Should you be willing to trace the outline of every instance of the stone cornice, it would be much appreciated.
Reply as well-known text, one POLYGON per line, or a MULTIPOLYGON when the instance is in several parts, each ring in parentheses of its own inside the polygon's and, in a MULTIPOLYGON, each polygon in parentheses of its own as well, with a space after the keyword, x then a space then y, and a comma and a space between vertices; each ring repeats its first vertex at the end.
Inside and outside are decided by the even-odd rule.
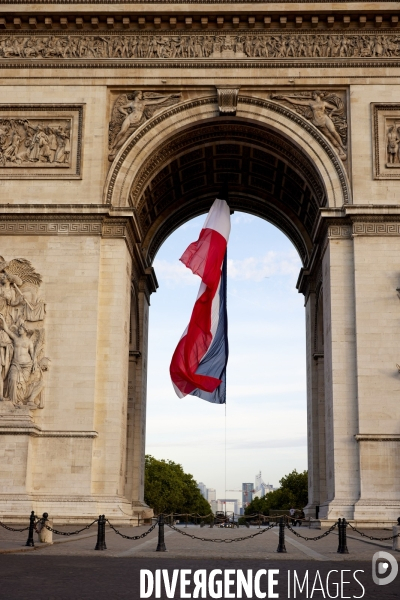
MULTIPOLYGON (((113 9, 130 5, 146 7, 148 5, 157 5, 165 7, 164 8, 184 5, 187 7, 193 5, 204 5, 210 8, 214 7, 219 8, 220 5, 228 7, 233 4, 237 7, 243 6, 247 10, 249 5, 255 5, 260 4, 265 5, 265 0, 159 0, 148 0, 144 3, 143 0, 2 0, 1 4, 5 6, 21 7, 21 9, 27 8, 32 10, 32 5, 39 7, 44 6, 57 8, 61 5, 66 5, 76 7, 83 5, 87 8, 92 6, 97 10, 103 8, 113 7, 113 9)), ((300 4, 306 5, 311 7, 314 5, 327 5, 330 10, 343 10, 349 3, 352 7, 356 6, 365 11, 365 7, 366 3, 359 0, 347 0, 344 2, 337 2, 329 0, 268 0, 268 4, 279 4, 283 6, 287 5, 300 4)), ((384 0, 386 1, 374 4, 374 10, 383 10, 387 9, 392 10, 398 4, 397 0, 384 0)))
POLYGON ((0 435, 27 435, 35 437, 46 437, 79 438, 94 438, 98 437, 98 431, 87 431, 55 430, 43 430, 35 424, 29 425, 23 424, 19 425, 16 423, 12 425, 0 425, 0 435))
POLYGON ((358 434, 354 436, 357 441, 357 442, 364 441, 393 441, 400 442, 400 434, 358 434))
MULTIPOLYGON (((99 236, 103 238, 119 238, 124 239, 134 264, 132 278, 137 281, 139 277, 147 278, 148 274, 147 270, 149 266, 142 254, 140 248, 140 234, 134 220, 132 209, 113 210, 109 207, 88 205, 84 207, 71 205, 67 207, 60 205, 53 207, 41 204, 40 208, 36 206, 7 206, 8 213, 0 212, 0 235, 68 236, 99 236), (57 208, 61 212, 56 212, 57 208)), ((154 287, 153 282, 150 286, 152 292, 154 287)))

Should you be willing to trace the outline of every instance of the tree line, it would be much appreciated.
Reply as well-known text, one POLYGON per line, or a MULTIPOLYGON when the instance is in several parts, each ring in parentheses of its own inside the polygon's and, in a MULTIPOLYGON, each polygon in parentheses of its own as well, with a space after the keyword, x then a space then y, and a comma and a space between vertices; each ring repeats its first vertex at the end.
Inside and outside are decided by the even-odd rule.
MULTIPOLYGON (((149 507, 153 508, 155 514, 163 513, 186 514, 196 513, 204 516, 212 511, 210 505, 202 495, 192 474, 185 473, 181 465, 169 460, 159 460, 150 455, 145 456, 145 491, 144 498, 149 507)), ((299 509, 304 508, 308 501, 308 490, 307 471, 299 473, 295 470, 280 479, 280 488, 261 498, 255 498, 245 510, 245 514, 252 514, 257 513, 269 515, 269 509, 285 510, 293 507, 299 509)))

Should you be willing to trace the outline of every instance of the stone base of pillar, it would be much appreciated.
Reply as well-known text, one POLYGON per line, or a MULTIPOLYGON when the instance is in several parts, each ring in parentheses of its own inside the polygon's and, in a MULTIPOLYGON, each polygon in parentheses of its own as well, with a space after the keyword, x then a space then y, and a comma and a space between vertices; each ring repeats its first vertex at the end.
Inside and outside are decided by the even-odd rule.
POLYGON ((24 524, 29 520, 29 516, 32 509, 40 518, 45 511, 53 521, 55 526, 68 524, 85 525, 98 518, 99 514, 104 514, 114 525, 123 525, 136 526, 150 520, 153 515, 153 511, 144 502, 136 501, 132 503, 125 498, 115 497, 89 496, 76 496, 53 497, 48 495, 44 496, 31 496, 27 495, 21 496, 11 495, 7 497, 3 493, 0 497, 0 521, 5 523, 24 524))
MULTIPOLYGON (((348 521, 354 527, 361 530, 374 529, 386 529, 391 530, 393 526, 393 520, 381 520, 383 521, 375 520, 356 520, 352 519, 348 521)), ((328 528, 332 526, 338 520, 328 519, 321 519, 313 523, 313 528, 328 528)), ((353 532, 348 528, 346 533, 357 536, 357 533, 353 532)), ((387 534, 389 537, 390 533, 387 534)))
POLYGON ((354 508, 355 504, 354 500, 346 499, 336 499, 331 501, 325 502, 320 506, 319 511, 319 519, 322 521, 328 520, 333 522, 338 520, 338 518, 346 518, 346 520, 352 520, 354 517, 354 508))
POLYGON ((361 499, 355 504, 354 511, 354 519, 358 521, 380 521, 391 522, 391 525, 395 524, 400 515, 400 501, 388 500, 383 499, 381 500, 373 500, 361 499))

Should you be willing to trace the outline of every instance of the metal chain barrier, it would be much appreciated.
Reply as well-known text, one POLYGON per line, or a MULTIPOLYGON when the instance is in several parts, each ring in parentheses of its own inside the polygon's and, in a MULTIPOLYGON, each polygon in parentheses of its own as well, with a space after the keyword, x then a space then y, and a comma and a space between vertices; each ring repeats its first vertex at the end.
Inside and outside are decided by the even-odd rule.
POLYGON ((42 522, 42 526, 44 527, 53 533, 64 536, 70 536, 78 534, 88 529, 94 525, 96 523, 97 523, 98 519, 95 519, 93 522, 79 530, 71 532, 64 532, 56 530, 49 526, 41 519, 39 519, 38 522, 42 522))
POLYGON ((367 535, 357 529, 348 522, 347 524, 349 525, 352 530, 356 532, 363 537, 367 538, 371 540, 379 541, 383 541, 392 540, 397 538, 400 537, 400 533, 393 535, 389 537, 379 538, 367 535))
POLYGON ((201 537, 195 536, 187 533, 181 530, 170 524, 166 523, 169 527, 182 535, 189 537, 192 539, 197 539, 202 541, 220 543, 230 543, 239 542, 248 539, 250 539, 262 534, 276 526, 276 523, 259 531, 257 533, 241 537, 230 539, 224 539, 218 538, 212 539, 201 537))
POLYGON ((322 534, 318 536, 313 537, 309 537, 303 536, 294 530, 289 524, 290 523, 286 523, 286 527, 296 536, 307 541, 314 541, 319 540, 327 536, 337 527, 337 523, 336 523, 330 527, 327 531, 322 534))
POLYGON ((110 523, 108 519, 105 520, 114 532, 122 537, 122 538, 132 540, 137 540, 142 539, 152 532, 154 530, 158 523, 157 521, 145 532, 140 535, 135 536, 131 536, 125 535, 123 534, 119 531, 110 523))
POLYGON ((0 526, 6 529, 7 530, 15 532, 23 532, 28 530, 29 528, 29 526, 22 529, 18 529, 10 527, 5 524, 1 522, 0 521, 0 526))

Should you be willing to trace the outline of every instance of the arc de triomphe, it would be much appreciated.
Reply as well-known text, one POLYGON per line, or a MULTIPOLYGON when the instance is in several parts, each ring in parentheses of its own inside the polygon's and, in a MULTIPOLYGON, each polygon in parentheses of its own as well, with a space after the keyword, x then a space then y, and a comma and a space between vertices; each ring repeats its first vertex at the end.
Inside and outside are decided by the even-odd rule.
POLYGON ((231 207, 270 220, 291 239, 303 262, 297 285, 305 300, 307 341, 309 502, 306 513, 327 522, 342 517, 372 524, 393 522, 400 514, 400 350, 398 346, 400 328, 400 174, 400 39, 397 3, 254 1, 209 2, 86 0, 2 0, 0 18, 0 189, 1 195, 0 248, 0 517, 6 521, 48 511, 58 522, 85 519, 102 513, 124 522, 143 512, 143 470, 146 412, 147 335, 150 295, 158 288, 152 262, 164 239, 184 221, 207 211, 223 181, 230 181, 231 207))

